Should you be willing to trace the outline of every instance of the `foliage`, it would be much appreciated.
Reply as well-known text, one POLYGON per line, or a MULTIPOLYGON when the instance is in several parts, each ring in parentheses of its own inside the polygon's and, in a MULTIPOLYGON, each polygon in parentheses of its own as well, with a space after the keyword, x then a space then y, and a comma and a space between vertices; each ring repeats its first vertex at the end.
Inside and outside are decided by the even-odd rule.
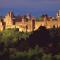
POLYGON ((49 29, 45 28, 47 27, 42 26, 40 27, 38 28, 40 29, 36 29, 38 30, 31 32, 33 33, 29 32, 31 33, 27 32, 19 32, 18 30, 14 29, 7 29, 1 32, 0 33, 0 59, 3 60, 3 59, 10 60, 60 60, 60 28, 54 28, 56 27, 49 29))

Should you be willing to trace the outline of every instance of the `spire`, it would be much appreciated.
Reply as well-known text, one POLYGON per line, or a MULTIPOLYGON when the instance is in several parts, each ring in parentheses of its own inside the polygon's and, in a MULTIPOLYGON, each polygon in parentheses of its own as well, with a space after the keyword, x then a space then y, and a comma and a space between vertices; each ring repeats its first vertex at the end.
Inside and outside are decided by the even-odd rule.
POLYGON ((10 11, 6 14, 11 17, 11 18, 15 16, 14 15, 12 11, 10 11))
POLYGON ((57 20, 60 20, 60 9, 57 13, 57 17, 56 15, 57 20))
POLYGON ((59 17, 60 15, 60 9, 57 13, 57 17, 59 17))

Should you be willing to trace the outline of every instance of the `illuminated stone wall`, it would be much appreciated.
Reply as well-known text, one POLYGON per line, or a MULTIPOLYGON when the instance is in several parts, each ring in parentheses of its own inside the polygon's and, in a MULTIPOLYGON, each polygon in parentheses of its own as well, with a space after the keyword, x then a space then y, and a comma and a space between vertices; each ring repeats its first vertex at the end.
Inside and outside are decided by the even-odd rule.
MULTIPOLYGON (((47 20, 45 16, 44 20, 40 21, 36 21, 36 19, 32 18, 33 19, 26 21, 28 22, 24 21, 24 19, 21 20, 23 21, 15 22, 15 25, 13 25, 13 17, 12 12, 10 12, 5 16, 4 20, 5 24, 5 29, 12 28, 19 28, 19 31, 23 31, 26 32, 26 31, 30 32, 34 30, 36 30, 41 26, 46 26, 48 28, 46 29, 51 28, 55 25, 56 28, 57 26, 60 27, 60 11, 58 14, 57 12, 56 20, 53 20, 52 18, 49 20, 47 20), (33 20, 34 20, 34 21, 33 22, 33 20)), ((0 30, 2 31, 3 30, 3 26, 1 20, 0 22, 0 30)))

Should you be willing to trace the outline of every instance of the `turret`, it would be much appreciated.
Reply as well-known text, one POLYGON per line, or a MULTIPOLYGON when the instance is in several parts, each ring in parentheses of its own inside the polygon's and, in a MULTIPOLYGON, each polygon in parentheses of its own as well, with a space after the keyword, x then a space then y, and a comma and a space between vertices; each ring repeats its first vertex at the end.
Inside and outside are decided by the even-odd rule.
POLYGON ((57 17, 56 15, 57 20, 60 20, 60 9, 57 13, 57 17))

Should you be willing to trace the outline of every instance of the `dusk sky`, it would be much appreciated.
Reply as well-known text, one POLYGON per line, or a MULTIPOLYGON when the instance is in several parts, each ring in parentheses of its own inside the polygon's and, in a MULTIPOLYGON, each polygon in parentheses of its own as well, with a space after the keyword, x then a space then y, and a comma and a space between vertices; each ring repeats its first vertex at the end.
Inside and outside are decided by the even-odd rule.
POLYGON ((6 15, 7 12, 11 10, 14 11, 15 16, 16 15, 21 15, 25 14, 30 13, 35 16, 41 16, 41 15, 46 13, 50 16, 55 16, 57 11, 60 9, 60 0, 0 0, 0 15, 6 15))

